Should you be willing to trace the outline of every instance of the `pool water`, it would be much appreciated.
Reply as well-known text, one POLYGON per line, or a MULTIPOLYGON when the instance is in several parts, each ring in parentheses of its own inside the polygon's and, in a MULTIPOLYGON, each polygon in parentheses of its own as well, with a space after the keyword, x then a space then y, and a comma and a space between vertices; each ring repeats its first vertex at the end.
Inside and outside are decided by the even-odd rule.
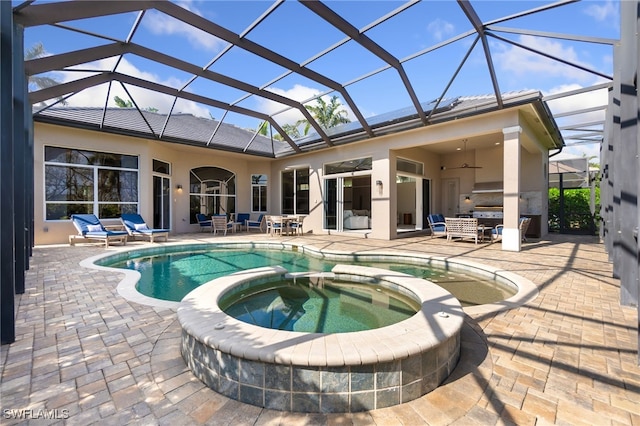
POLYGON ((316 258, 292 251, 284 250, 250 249, 209 249, 201 251, 170 253, 125 260, 104 265, 112 267, 132 269, 140 272, 141 278, 137 285, 137 291, 147 296, 170 301, 179 301, 191 291, 203 284, 214 279, 244 270, 262 267, 279 265, 291 272, 317 271, 322 272, 330 271, 335 264, 316 258))
POLYGON ((493 280, 485 279, 472 274, 461 271, 454 271, 437 268, 397 263, 381 262, 377 262, 371 266, 404 273, 428 280, 436 284, 445 289, 458 299, 463 307, 492 303, 504 300, 516 294, 516 290, 512 287, 493 280))
POLYGON ((354 332, 384 327, 404 320, 415 314, 421 308, 416 301, 380 286, 320 277, 290 278, 277 278, 253 284, 248 288, 230 292, 220 300, 219 305, 224 312, 237 319, 250 324, 273 329, 303 332, 326 333, 354 332))
POLYGON ((308 271, 325 272, 329 271, 338 263, 350 263, 366 266, 371 266, 405 273, 434 282, 454 295, 461 302, 462 306, 470 306, 501 301, 515 294, 517 289, 505 284, 468 273, 429 266, 421 266, 399 262, 380 262, 352 260, 331 261, 292 250, 272 249, 249 249, 212 248, 166 253, 116 261, 102 262, 103 266, 132 269, 140 272, 141 276, 136 289, 144 295, 159 299, 178 302, 192 290, 209 281, 233 273, 254 268, 279 265, 291 272, 304 272, 308 271))

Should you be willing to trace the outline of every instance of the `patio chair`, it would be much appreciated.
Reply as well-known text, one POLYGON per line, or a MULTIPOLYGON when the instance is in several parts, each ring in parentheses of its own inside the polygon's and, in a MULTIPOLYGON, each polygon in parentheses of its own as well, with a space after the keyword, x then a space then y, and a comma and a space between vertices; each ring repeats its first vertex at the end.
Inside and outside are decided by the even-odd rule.
POLYGON ((257 229, 261 231, 264 229, 265 225, 265 219, 264 221, 265 216, 264 214, 260 214, 256 220, 254 221, 249 220, 245 221, 245 226, 248 232, 251 229, 257 229))
POLYGON ((428 221, 431 232, 431 238, 438 237, 447 236, 447 230, 444 216, 441 214, 428 214, 428 221))
MULTIPOLYGON (((519 220, 519 226, 521 238, 523 242, 527 242, 526 235, 525 235, 528 229, 529 225, 532 219, 528 217, 521 217, 519 220)), ((497 241, 502 239, 502 233, 504 226, 503 224, 498 224, 492 229, 491 236, 491 242, 497 241)))
POLYGON ((519 226, 520 230, 520 234, 523 242, 527 242, 526 235, 526 233, 530 224, 531 220, 531 218, 527 217, 521 217, 519 226))
POLYGON ((241 229, 246 229, 247 225, 246 223, 250 220, 250 214, 248 213, 237 213, 235 222, 238 224, 241 229))
POLYGON ((210 228, 210 232, 213 231, 213 227, 212 220, 205 215, 197 212, 196 217, 200 230, 203 230, 207 228, 210 228))
POLYGON ((271 235, 280 234, 281 237, 283 235, 284 221, 282 216, 266 216, 265 221, 266 219, 267 232, 271 235))
POLYGON ((502 239, 502 233, 504 226, 503 224, 498 224, 492 229, 491 234, 490 242, 492 242, 497 241, 502 239))
POLYGON ((82 239, 87 240, 93 240, 104 241, 105 247, 109 247, 110 242, 120 242, 124 245, 126 245, 128 233, 125 231, 112 231, 106 229, 94 214, 75 214, 71 216, 71 220, 78 233, 77 235, 69 235, 69 241, 70 245, 75 245, 76 240, 82 239))
POLYGON ((219 215, 212 215, 212 231, 215 235, 218 232, 222 232, 225 237, 228 230, 233 229, 234 223, 231 221, 227 220, 227 216, 224 214, 219 215))
POLYGON ((303 230, 303 226, 304 216, 297 216, 295 219, 290 221, 289 224, 289 228, 292 234, 296 234, 301 235, 304 233, 303 230))
POLYGON ((149 228, 143 218, 138 214, 122 214, 120 218, 124 226, 130 237, 136 238, 137 237, 148 238, 152 244, 157 238, 163 238, 168 242, 168 237, 169 229, 153 229, 149 228))

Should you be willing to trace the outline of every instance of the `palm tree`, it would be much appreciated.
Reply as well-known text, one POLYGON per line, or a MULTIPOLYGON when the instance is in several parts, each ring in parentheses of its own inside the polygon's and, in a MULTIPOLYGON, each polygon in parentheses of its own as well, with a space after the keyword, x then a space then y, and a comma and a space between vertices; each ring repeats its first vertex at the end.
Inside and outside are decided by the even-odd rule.
POLYGON ((133 105, 131 100, 125 100, 116 95, 114 98, 114 101, 118 107, 123 108, 131 108, 134 106, 133 105))
MULTIPOLYGON (((295 139, 295 138, 300 136, 299 132, 297 128, 298 123, 295 125, 286 124, 282 126, 282 127, 285 132, 286 133, 295 139)), ((264 121, 259 124, 257 130, 258 134, 268 137, 269 135, 270 126, 268 121, 264 121)), ((277 132, 273 137, 273 139, 278 141, 282 141, 285 139, 277 132)))
MULTIPOLYGON (((317 105, 305 105, 306 109, 311 112, 314 118, 323 129, 327 129, 342 124, 352 121, 347 117, 347 111, 341 108, 342 106, 338 97, 334 95, 328 104, 321 98, 316 99, 317 105)), ((304 135, 307 135, 311 127, 309 121, 305 119, 301 119, 293 124, 286 124, 282 125, 282 129, 293 139, 297 139, 304 135), (302 135, 300 132, 300 126, 304 124, 304 131, 302 135)), ((262 135, 268 136, 268 121, 263 121, 258 127, 257 132, 262 135)), ((282 136, 278 134, 273 136, 275 140, 283 140, 282 136)))
MULTIPOLYGON (((54 78, 49 76, 44 75, 42 76, 29 76, 28 79, 29 90, 42 89, 58 85, 60 82, 54 78)), ((40 58, 46 56, 46 51, 40 41, 32 46, 25 52, 24 59, 26 61, 40 58)), ((60 100, 62 105, 67 105, 67 102, 61 97, 56 98, 60 100)))
MULTIPOLYGON (((343 109, 338 96, 334 95, 331 98, 329 103, 325 102, 321 97, 316 99, 317 105, 305 105, 306 109, 311 112, 318 123, 325 130, 336 126, 340 124, 348 123, 351 121, 347 116, 347 111, 343 109)), ((306 135, 310 128, 310 123, 306 120, 301 120, 301 123, 305 123, 304 131, 304 135, 306 135)))

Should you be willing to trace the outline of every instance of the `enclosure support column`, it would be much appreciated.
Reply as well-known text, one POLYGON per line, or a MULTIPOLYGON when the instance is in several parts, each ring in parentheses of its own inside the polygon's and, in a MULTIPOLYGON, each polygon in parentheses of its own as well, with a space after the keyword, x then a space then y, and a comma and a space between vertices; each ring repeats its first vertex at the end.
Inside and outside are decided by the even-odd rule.
POLYGON ((633 146, 635 156, 631 159, 634 180, 629 184, 632 189, 634 217, 630 224, 634 226, 630 230, 636 241, 632 240, 635 257, 627 256, 630 272, 629 276, 621 277, 621 303, 635 305, 637 310, 636 323, 636 332, 638 345, 637 362, 640 366, 640 267, 638 263, 640 250, 640 242, 638 236, 638 232, 640 224, 640 210, 638 206, 638 195, 640 191, 640 159, 638 155, 640 151, 640 127, 638 122, 640 115, 640 102, 638 98, 638 73, 640 69, 640 55, 638 51, 640 47, 640 1, 621 2, 621 40, 625 40, 621 46, 619 59, 621 63, 620 72, 620 80, 621 106, 620 111, 621 143, 633 146))
POLYGON ((637 36, 638 2, 621 2, 622 21, 621 32, 623 42, 615 57, 618 78, 613 84, 619 87, 620 99, 619 142, 615 148, 613 169, 614 195, 614 211, 617 234, 614 239, 614 249, 618 254, 613 258, 619 261, 618 271, 621 282, 621 305, 638 306, 638 243, 634 235, 637 230, 640 219, 638 207, 638 170, 639 162, 637 157, 639 140, 638 125, 638 109, 636 73, 638 67, 637 36))
POLYGON ((504 197, 503 202, 504 226, 502 236, 502 250, 511 251, 520 251, 521 247, 521 238, 519 226, 520 208, 519 195, 520 197, 520 171, 521 165, 520 142, 520 135, 523 129, 519 126, 516 126, 503 129, 504 139, 504 152, 503 156, 504 168, 504 197))
POLYGON ((27 214, 26 205, 27 196, 32 190, 26 184, 27 165, 26 160, 27 138, 28 132, 26 127, 28 122, 26 118, 25 107, 28 103, 25 79, 24 62, 22 58, 24 47, 23 40, 24 32, 22 27, 18 25, 13 25, 13 52, 14 58, 13 67, 13 145, 14 191, 13 195, 14 211, 13 223, 14 227, 15 251, 15 294, 23 294, 25 290, 25 280, 24 271, 27 270, 29 250, 27 250, 27 218, 31 216, 27 214))
POLYGON ((14 207, 14 180, 13 149, 14 145, 13 120, 13 82, 12 9, 12 2, 0 1, 0 52, 3 59, 0 63, 0 127, 2 131, 0 135, 0 183, 0 206, 0 270, 0 332, 2 345, 15 342, 15 268, 14 207))

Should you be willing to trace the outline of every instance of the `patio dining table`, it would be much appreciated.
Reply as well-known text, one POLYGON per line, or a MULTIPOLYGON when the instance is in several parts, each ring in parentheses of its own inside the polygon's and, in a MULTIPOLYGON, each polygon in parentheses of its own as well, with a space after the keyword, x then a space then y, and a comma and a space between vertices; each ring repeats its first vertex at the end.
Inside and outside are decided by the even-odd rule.
MULTIPOLYGON (((280 224, 281 229, 281 233, 285 235, 295 235, 295 232, 297 232, 297 228, 295 231, 292 227, 293 224, 299 223, 299 216, 295 215, 288 215, 276 216, 272 215, 271 218, 272 222, 280 224)), ((273 227, 272 232, 273 234, 273 227)))

